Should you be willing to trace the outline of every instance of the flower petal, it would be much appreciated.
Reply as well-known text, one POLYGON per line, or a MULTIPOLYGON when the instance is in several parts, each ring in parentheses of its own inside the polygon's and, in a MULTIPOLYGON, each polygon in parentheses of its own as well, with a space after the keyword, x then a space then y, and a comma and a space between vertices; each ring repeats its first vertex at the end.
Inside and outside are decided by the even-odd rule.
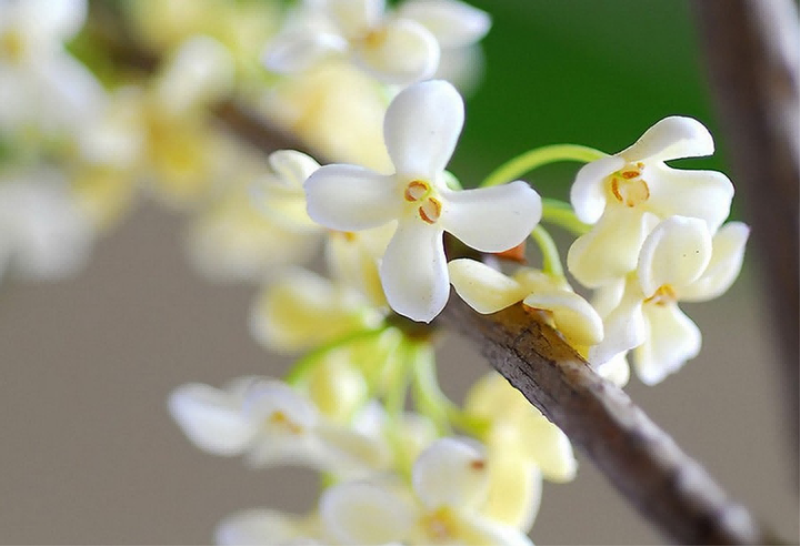
POLYGON ((449 297, 449 278, 443 244, 442 231, 438 228, 415 219, 400 223, 386 251, 380 266, 380 273, 382 284, 388 303, 394 311, 415 321, 430 322, 444 307, 449 297))
POLYGON ((630 367, 626 357, 626 353, 623 352, 596 368, 598 374, 618 387, 622 388, 629 382, 630 376, 630 367))
POLYGON ((487 462, 483 451, 474 445, 456 438, 446 437, 438 440, 422 452, 414 464, 412 471, 412 480, 414 489, 421 502, 429 509, 448 507, 460 510, 469 510, 477 508, 485 499, 488 491, 489 479, 487 462))
POLYGON ((380 175, 370 170, 352 165, 335 164, 322 167, 311 175, 305 183, 309 217, 327 228, 345 231, 357 231, 382 225, 400 216, 404 202, 395 176, 380 175))
POLYGON ((620 279, 636 268, 642 243, 658 221, 654 215, 647 213, 643 214, 638 210, 616 205, 608 205, 612 207, 594 227, 592 231, 574 241, 568 252, 567 263, 569 271, 586 287, 597 288, 620 279))
POLYGON ((463 99, 452 85, 445 81, 435 80, 413 85, 400 92, 390 105, 386 113, 384 124, 384 138, 387 150, 398 173, 406 178, 420 178, 434 181, 445 168, 453 153, 464 123, 464 106, 463 99))
POLYGON ((224 391, 202 384, 193 383, 181 386, 171 393, 167 404, 172 416, 190 440, 199 448, 214 454, 229 456, 241 453, 251 442, 256 432, 255 428, 242 414, 239 400, 224 391))
POLYGON ((595 309, 582 297, 577 294, 563 290, 555 290, 546 292, 535 292, 525 297, 524 304, 531 307, 548 311, 552 313, 556 327, 564 336, 571 345, 595 345, 603 339, 603 325, 602 320, 595 309))
POLYGON ((707 156, 713 154, 714 150, 713 139, 708 130, 698 121, 692 118, 677 116, 671 116, 661 120, 647 130, 636 143, 617 155, 632 163, 638 162, 665 161, 674 159, 707 156))
POLYGON ((285 276, 270 284, 260 293, 251 309, 249 323, 251 332, 257 340, 270 349, 285 352, 292 352, 316 346, 364 327, 366 317, 362 312, 367 305, 356 293, 336 286, 331 281, 307 270, 295 268, 289 270, 285 276))
POLYGON ((380 545, 392 542, 401 542, 409 535, 414 524, 415 512, 410 504, 387 487, 363 482, 346 482, 327 489, 320 498, 320 514, 324 530, 339 544, 380 545))
POLYGON ((645 297, 651 297, 664 285, 676 290, 689 285, 698 279, 705 270, 711 258, 712 252, 712 238, 707 226, 702 220, 677 216, 672 216, 658 225, 647 238, 643 244, 639 260, 638 271, 639 281, 645 297))
POLYGON ((458 294, 468 305, 480 313, 485 314, 493 313, 510 306, 520 301, 527 295, 527 291, 519 282, 484 264, 471 259, 459 259, 449 262, 448 267, 450 275, 450 281, 458 294))
POLYGON ((334 33, 322 32, 309 33, 305 32, 293 32, 276 38, 269 46, 264 55, 263 62, 266 68, 277 73, 293 73, 302 71, 307 69, 329 56, 347 51, 349 46, 344 38, 334 33))
POLYGON ((744 256, 745 245, 749 236, 750 228, 741 222, 732 222, 722 227, 714 237, 712 242, 713 250, 709 264, 699 279, 690 285, 682 288, 678 294, 679 300, 695 302, 707 301, 717 297, 727 291, 738 276, 741 269, 744 256))
POLYGON ((435 72, 440 60, 440 49, 433 35, 421 25, 411 20, 396 20, 373 32, 354 48, 354 55, 357 62, 384 82, 401 85, 405 85, 430 78, 435 72))
MULTIPOLYGON (((221 521, 217 527, 215 534, 217 544, 224 546, 258 546, 266 544, 284 544, 291 541, 291 544, 298 544, 295 540, 304 538, 306 525, 304 520, 300 517, 266 509, 253 509, 232 514, 221 521)), ((304 542, 305 545, 312 542, 304 542)))
POLYGON ((542 483, 541 473, 535 464, 518 456, 514 453, 506 453, 500 449, 493 450, 489 458, 489 467, 490 485, 485 504, 481 508, 481 514, 489 519, 524 531, 530 529, 538 511, 541 499, 542 483))
POLYGON ((680 170, 657 164, 646 166, 642 176, 647 182, 651 193, 646 205, 648 209, 663 218, 675 215, 704 219, 712 232, 716 231, 729 215, 734 189, 730 180, 723 173, 712 171, 680 170))
POLYGON ((443 228, 471 247, 483 252, 500 252, 516 246, 526 239, 541 218, 542 211, 541 198, 528 184, 522 181, 517 181, 509 184, 472 190, 442 192, 445 199, 441 220, 443 228))
POLYGON ((487 13, 462 2, 454 0, 411 0, 403 3, 398 11, 398 15, 403 18, 411 19, 420 23, 432 33, 443 48, 458 48, 470 45, 482 39, 488 32, 491 26, 491 18, 487 13))
POLYGON ((326 10, 344 34, 350 38, 361 36, 373 28, 379 25, 385 14, 385 0, 328 0, 323 4, 326 10))
POLYGON ((320 168, 319 164, 316 160, 304 153, 293 150, 280 150, 270 154, 268 161, 271 168, 278 178, 277 182, 281 183, 300 192, 303 192, 303 185, 310 175, 320 168))
POLYGON ((644 297, 636 279, 632 278, 626 284, 625 292, 619 305, 604 320, 604 338, 601 343, 590 348, 588 356, 589 363, 598 368, 613 358, 629 350, 642 344, 647 338, 647 327, 642 309, 644 297))
POLYGON ((683 313, 676 304, 662 305, 650 304, 645 306, 644 312, 647 322, 649 333, 647 341, 634 351, 636 373, 644 384, 651 385, 659 383, 668 375, 675 372, 688 360, 697 356, 701 347, 701 332, 692 320, 683 313))
POLYGON ((607 204, 604 179, 625 165, 624 159, 616 156, 609 156, 587 164, 579 170, 570 191, 570 201, 579 220, 585 223, 593 224, 599 220, 603 213, 607 204))
POLYGON ((287 384, 276 380, 254 382, 247 391, 243 405, 243 410, 246 417, 257 423, 263 428, 277 431, 281 433, 288 431, 292 434, 300 434, 315 427, 319 421, 319 414, 317 409, 309 399, 287 384))

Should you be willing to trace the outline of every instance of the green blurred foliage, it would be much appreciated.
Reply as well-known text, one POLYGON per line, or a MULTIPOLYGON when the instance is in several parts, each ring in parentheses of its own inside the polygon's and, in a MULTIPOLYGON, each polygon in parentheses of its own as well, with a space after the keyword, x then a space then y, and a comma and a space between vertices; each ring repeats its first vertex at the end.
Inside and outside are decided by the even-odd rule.
MULTIPOLYGON (((636 140, 644 130, 663 117, 677 114, 695 117, 704 123, 720 141, 703 78, 702 59, 696 43, 688 0, 468 0, 493 15, 493 28, 483 43, 486 57, 483 83, 468 101, 466 128, 452 168, 466 186, 475 185, 497 165, 529 149, 548 144, 571 143, 587 145, 613 154, 636 140)), ((542 194, 565 199, 576 164, 544 168, 528 178, 542 194)), ((682 162, 686 167, 725 170, 717 154, 714 158, 682 162)))

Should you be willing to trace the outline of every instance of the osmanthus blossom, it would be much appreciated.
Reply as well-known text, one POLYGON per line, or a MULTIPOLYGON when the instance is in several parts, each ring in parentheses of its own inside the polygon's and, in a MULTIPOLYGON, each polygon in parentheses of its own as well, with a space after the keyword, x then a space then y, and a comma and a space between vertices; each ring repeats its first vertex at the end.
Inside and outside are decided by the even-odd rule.
POLYGON ((85 263, 95 239, 95 232, 89 218, 80 207, 68 186, 68 182, 62 173, 42 167, 31 170, 13 170, 0 174, 0 279, 5 273, 35 280, 54 280, 73 274, 85 263))
POLYGON ((642 382, 655 385, 699 353, 701 345, 701 333, 696 324, 679 309, 678 302, 705 302, 724 293, 738 276, 742 264, 745 244, 749 234, 749 227, 739 222, 727 223, 713 235, 706 222, 693 218, 673 216, 659 224, 644 242, 636 271, 617 284, 603 289, 614 293, 607 298, 618 302, 604 317, 606 337, 600 344, 590 349, 589 358, 593 365, 602 367, 605 363, 632 349, 635 369, 642 382))
POLYGON ((43 139, 63 137, 95 113, 95 108, 103 102, 103 89, 94 76, 65 50, 64 44, 79 32, 85 22, 87 13, 87 0, 0 0, 0 130, 12 133, 21 132, 25 139, 43 139))
POLYGON ((561 483, 572 481, 576 477, 577 465, 569 439, 557 426, 552 423, 500 374, 492 372, 476 382, 467 394, 464 406, 465 412, 488 423, 487 431, 481 438, 488 448, 504 453, 514 453, 535 463, 541 471, 544 478, 550 481, 561 483))
POLYGON ((387 477, 368 480, 343 482, 326 490, 320 499, 319 512, 323 533, 332 539, 333 543, 374 545, 399 543, 413 545, 446 544, 483 545, 530 545, 532 541, 519 529, 487 517, 482 511, 490 486, 490 463, 480 447, 456 438, 441 438, 423 451, 414 463, 411 475, 411 487, 399 479, 387 477))
POLYGON ((448 264, 451 282, 461 298, 479 313, 490 314, 522 301, 524 306, 531 311, 540 311, 575 349, 581 350, 598 343, 604 338, 602 320, 593 307, 582 297, 574 292, 564 278, 553 276, 532 268, 519 268, 511 278, 485 264, 469 259, 455 259, 448 264))
POLYGON ((231 456, 243 454, 251 465, 261 467, 283 464, 303 465, 339 476, 368 473, 385 466, 388 456, 386 447, 380 441, 333 422, 320 412, 312 400, 283 382, 250 377, 236 379, 223 390, 197 383, 184 384, 170 394, 169 407, 172 416, 190 440, 199 448, 216 455, 231 456))
POLYGON ((319 165, 307 155, 292 151, 278 151, 269 156, 267 165, 258 157, 254 158, 240 153, 235 164, 238 172, 235 178, 228 178, 228 187, 192 220, 187 239, 187 248, 191 262, 207 277, 215 280, 232 281, 246 280, 260 282, 267 278, 275 278, 284 268, 309 262, 317 253, 325 237, 324 229, 310 220, 305 211, 305 198, 302 188, 303 182, 319 165))
POLYGON ((714 150, 713 138, 702 124, 691 118, 674 116, 663 119, 646 131, 636 143, 616 155, 605 157, 584 166, 579 172, 571 189, 570 199, 578 219, 587 224, 595 224, 591 232, 578 238, 570 248, 567 261, 570 272, 585 286, 595 288, 619 280, 635 269, 643 241, 659 221, 673 215, 680 215, 704 220, 712 235, 728 216, 734 188, 729 180, 722 172, 672 169, 664 163, 669 160, 711 155, 714 150))
POLYGON ((489 17, 483 12, 455 0, 441 0, 433 2, 411 2, 409 6, 402 6, 395 15, 386 9, 385 0, 307 0, 293 22, 268 47, 264 59, 266 67, 278 73, 296 73, 312 67, 320 61, 334 57, 348 57, 383 82, 404 85, 429 78, 434 74, 438 66, 442 47, 454 48, 467 46, 480 40, 486 33, 490 25, 489 17))
POLYGON ((320 536, 319 519, 316 513, 304 516, 291 514, 269 509, 251 509, 232 514, 218 524, 215 533, 216 543, 222 546, 261 546, 265 545, 284 546, 306 546, 327 544, 320 536))
POLYGON ((484 252, 499 252, 516 246, 528 236, 541 217, 541 198, 524 182, 518 181, 502 186, 474 190, 456 191, 447 187, 445 167, 453 152, 464 122, 464 103, 455 88, 447 82, 435 80, 412 85, 398 94, 389 107, 384 122, 384 140, 395 169, 395 174, 381 174, 359 166, 338 164, 324 166, 314 173, 305 183, 309 216, 322 225, 340 231, 360 231, 397 221, 397 228, 382 258, 380 276, 387 301, 393 310, 416 321, 430 322, 443 308, 449 296, 449 278, 443 244, 443 232, 447 231, 471 247, 484 252))

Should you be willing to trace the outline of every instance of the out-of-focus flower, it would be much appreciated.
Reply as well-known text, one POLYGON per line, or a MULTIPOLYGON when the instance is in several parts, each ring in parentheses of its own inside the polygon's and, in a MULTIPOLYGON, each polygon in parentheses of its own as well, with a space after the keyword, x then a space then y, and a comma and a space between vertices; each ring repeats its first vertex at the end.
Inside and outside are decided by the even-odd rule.
POLYGON ((599 366, 633 348, 636 373, 644 383, 655 384, 676 371, 687 361, 699 354, 701 343, 700 329, 677 307, 680 301, 696 302, 709 300, 723 294, 736 279, 741 268, 749 227, 739 222, 728 223, 713 235, 705 221, 675 215, 658 225, 643 243, 637 271, 628 276, 623 287, 616 288, 618 303, 605 317, 606 337, 601 343, 590 350, 589 358, 592 363, 599 366))
POLYGON ((510 385, 506 379, 497 373, 492 373, 485 376, 473 386, 466 398, 465 410, 471 415, 485 420, 490 424, 483 441, 492 449, 506 453, 515 453, 535 463, 541 470, 546 479, 557 482, 571 481, 576 475, 577 465, 570 442, 564 433, 540 413, 520 392, 510 385))
POLYGON ((309 546, 326 544, 320 538, 319 522, 316 514, 305 516, 292 515, 269 509, 251 509, 234 514, 226 518, 218 525, 215 533, 216 537, 216 542, 222 546, 257 546, 270 545, 293 546, 309 546))
POLYGON ((319 412, 315 404, 296 390, 280 381, 249 378, 240 378, 223 390, 200 384, 186 384, 173 391, 169 400, 169 411, 190 440, 201 449, 217 455, 231 456, 245 454, 249 463, 258 467, 285 464, 305 465, 336 475, 361 475, 370 473, 388 464, 385 446, 378 440, 333 423, 319 412))
POLYGON ((320 516, 324 532, 336 542, 344 544, 378 544, 397 543, 421 545, 441 543, 475 545, 487 544, 518 545, 531 545, 530 540, 519 529, 486 517, 481 509, 486 500, 490 484, 489 462, 478 447, 450 437, 435 442, 420 455, 413 466, 411 491, 399 482, 390 480, 354 481, 342 483, 325 491, 320 501, 320 516))
POLYGON ((62 173, 44 168, 29 171, 13 171, 0 174, 0 277, 5 272, 27 278, 38 280, 53 280, 72 274, 85 263, 94 240, 94 232, 90 220, 80 209, 69 189, 68 184, 62 173))
POLYGON ((301 74, 280 81, 263 94, 259 102, 259 110, 274 123, 302 139, 311 148, 330 160, 357 164, 381 171, 391 169, 391 162, 382 143, 382 124, 388 102, 387 96, 368 76, 347 63, 339 62, 327 62, 301 74))
POLYGON ((579 221, 595 225, 591 232, 577 239, 568 252, 568 266, 570 271, 583 285, 594 288, 619 280, 635 269, 643 241, 659 221, 673 215, 680 215, 704 220, 713 234, 728 216, 733 193, 731 181, 720 172, 679 170, 668 167, 664 162, 675 159, 711 155, 714 150, 712 137, 704 126, 694 119, 674 116, 663 119, 646 131, 636 143, 619 153, 588 164, 580 170, 571 190, 571 201, 579 221))
POLYGON ((62 0, 56 3, 46 0, 5 0, 0 3, 0 131, 13 136, 17 145, 24 146, 66 138, 83 122, 95 114, 97 106, 103 104, 103 90, 99 83, 85 67, 65 51, 64 44, 78 32, 85 22, 87 9, 86 0, 62 0))
POLYGON ((446 230, 479 251, 498 252, 517 245, 526 238, 541 217, 541 201, 537 193, 521 180, 504 186, 458 192, 447 188, 444 169, 452 154, 463 125, 464 113, 463 101, 451 84, 439 80, 412 85, 398 95, 388 109, 384 125, 384 139, 396 170, 395 174, 383 175, 355 165, 327 165, 315 172, 306 183, 309 215, 323 226, 342 231, 359 231, 397 221, 398 227, 384 254, 380 268, 382 284, 389 304, 397 312, 415 320, 429 322, 442 310, 449 296, 449 279, 441 234, 446 230))

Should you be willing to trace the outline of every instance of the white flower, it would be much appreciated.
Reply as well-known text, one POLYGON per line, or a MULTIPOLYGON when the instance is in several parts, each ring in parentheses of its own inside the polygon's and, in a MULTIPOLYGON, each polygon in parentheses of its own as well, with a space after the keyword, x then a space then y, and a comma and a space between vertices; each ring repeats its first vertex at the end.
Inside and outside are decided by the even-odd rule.
POLYGON ((367 545, 394 543, 421 545, 435 544, 496 545, 530 546, 531 542, 520 530, 482 515, 481 508, 486 500, 490 485, 489 463, 477 446, 451 438, 443 438, 434 443, 421 454, 413 466, 412 475, 413 490, 409 491, 396 481, 350 482, 340 484, 325 491, 320 502, 320 515, 324 532, 338 543, 367 545))
POLYGON ((605 316, 606 337, 601 343, 590 350, 589 359, 593 365, 600 366, 630 349, 634 349, 635 369, 641 380, 648 385, 658 383, 700 352, 701 336, 699 329, 678 307, 678 301, 700 302, 714 298, 726 291, 737 277, 741 268, 749 227, 739 222, 727 223, 713 236, 706 223, 698 219, 674 216, 659 224, 644 242, 636 273, 628 276, 623 286, 616 289, 619 295, 617 306, 605 316))
POLYGON ((35 129, 39 136, 50 136, 54 132, 69 132, 95 113, 98 106, 102 105, 104 93, 100 84, 88 70, 65 51, 64 43, 79 31, 86 19, 87 5, 86 0, 3 0, 0 4, 0 129, 10 132, 35 129))
POLYGON ((568 269, 583 285, 595 288, 622 278, 635 268, 642 243, 657 222, 675 214, 704 220, 713 235, 729 214, 733 191, 731 181, 720 172, 676 170, 668 167, 664 162, 675 159, 711 155, 714 149, 712 137, 704 126, 694 119, 682 117, 667 117, 648 129, 636 143, 619 153, 588 164, 580 170, 571 190, 571 201, 579 220, 596 226, 592 231, 576 240, 568 254, 568 269))
POLYGON ((358 292, 340 283, 335 283, 310 271, 298 268, 290 268, 276 281, 266 285, 251 308, 250 319, 250 331, 265 347, 282 352, 293 352, 314 347, 358 331, 377 326, 382 320, 382 313, 373 310, 358 292))
POLYGON ((0 278, 6 270, 21 277, 39 280, 53 280, 72 274, 82 266, 88 257, 95 236, 90 220, 80 209, 73 195, 69 191, 62 173, 41 168, 33 171, 4 173, 0 178, 0 278))
POLYGON ((226 518, 218 525, 215 533, 217 544, 224 546, 252 546, 269 545, 282 546, 321 545, 326 543, 317 539, 319 532, 316 515, 304 516, 298 516, 267 509, 251 509, 234 514, 226 518))
POLYGON ((365 474, 385 465, 387 456, 383 444, 365 435, 328 421, 311 401, 289 386, 279 381, 245 377, 234 381, 225 389, 220 390, 203 384, 186 384, 173 391, 169 399, 169 411, 190 440, 198 447, 213 454, 227 456, 246 454, 249 463, 259 467, 283 464, 302 464, 316 469, 341 475, 365 474))
POLYGON ((492 372, 484 377, 471 388, 466 398, 465 411, 472 415, 488 421, 490 425, 485 440, 489 447, 502 453, 515 453, 534 462, 541 470, 546 479, 556 482, 567 482, 573 480, 577 471, 577 465, 569 439, 557 426, 552 423, 500 374, 492 372))
POLYGON ((452 260, 448 265, 452 283, 460 297, 478 312, 485 314, 493 313, 521 301, 528 309, 542 311, 550 319, 556 329, 575 347, 587 346, 599 343, 603 336, 602 320, 595 310, 584 298, 574 293, 565 280, 553 277, 535 269, 521 268, 511 278, 482 263, 467 259, 452 260))
POLYGON ((382 284, 389 304, 397 312, 418 321, 429 322, 442 310, 449 296, 449 281, 442 237, 445 230, 481 252, 499 252, 517 245, 527 237, 541 217, 541 198, 526 183, 519 181, 503 186, 465 191, 453 191, 446 187, 444 169, 452 154, 463 125, 464 115, 463 101, 451 84, 441 81, 431 81, 410 86, 398 95, 388 109, 384 124, 384 139, 395 168, 396 174, 384 175, 354 165, 328 165, 316 171, 306 183, 309 216, 324 226, 341 231, 358 231, 397 221, 398 227, 384 254, 380 269, 382 284))
POLYGON ((449 48, 462 47, 477 42, 488 30, 490 18, 483 12, 456 1, 418 2, 408 3, 395 17, 387 13, 384 0, 315 0, 306 2, 304 13, 270 44, 264 59, 269 69, 282 73, 298 72, 311 67, 321 60, 335 56, 349 56, 359 65, 386 83, 407 84, 426 79, 433 75, 439 63, 440 45, 449 48))

